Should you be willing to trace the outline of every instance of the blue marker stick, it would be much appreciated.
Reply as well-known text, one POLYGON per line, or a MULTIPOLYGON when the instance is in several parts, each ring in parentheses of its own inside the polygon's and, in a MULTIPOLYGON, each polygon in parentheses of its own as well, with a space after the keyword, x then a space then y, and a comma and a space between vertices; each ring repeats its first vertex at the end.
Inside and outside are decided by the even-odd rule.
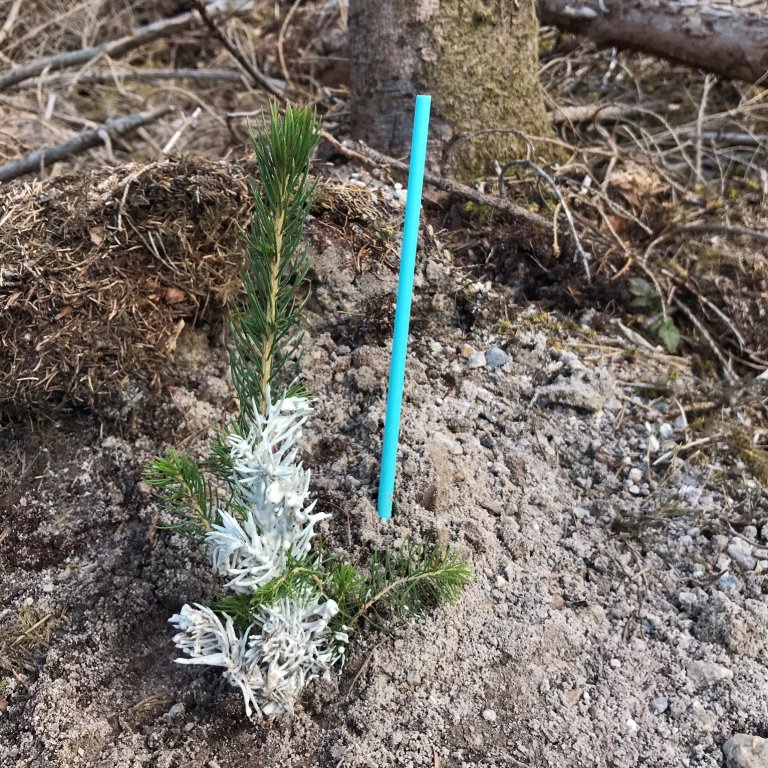
POLYGON ((380 481, 378 495, 378 515, 384 519, 390 519, 392 510, 401 412, 416 255, 431 99, 429 95, 418 95, 416 100, 402 246, 389 382, 387 398, 380 481))

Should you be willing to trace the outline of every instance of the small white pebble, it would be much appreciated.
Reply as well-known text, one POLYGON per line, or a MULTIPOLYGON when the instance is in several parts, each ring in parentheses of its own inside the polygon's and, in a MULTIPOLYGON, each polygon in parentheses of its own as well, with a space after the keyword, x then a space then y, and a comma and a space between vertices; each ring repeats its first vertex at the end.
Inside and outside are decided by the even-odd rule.
POLYGON ((488 722, 496 722, 497 718, 497 715, 495 711, 491 709, 485 709, 482 713, 482 718, 488 722))
POLYGON ((632 718, 628 718, 625 723, 628 732, 632 733, 636 733, 639 727, 636 721, 632 718))
POLYGON ((659 430, 659 434, 662 440, 667 440, 671 438, 673 434, 674 430, 670 424, 665 422, 660 425, 659 430))
POLYGON ((614 658, 610 659, 609 664, 612 669, 617 669, 621 667, 621 663, 618 659, 614 658))
POLYGON ((628 476, 630 481, 633 483, 637 483, 641 481, 643 477, 643 472, 638 468, 632 468, 629 472, 628 476))

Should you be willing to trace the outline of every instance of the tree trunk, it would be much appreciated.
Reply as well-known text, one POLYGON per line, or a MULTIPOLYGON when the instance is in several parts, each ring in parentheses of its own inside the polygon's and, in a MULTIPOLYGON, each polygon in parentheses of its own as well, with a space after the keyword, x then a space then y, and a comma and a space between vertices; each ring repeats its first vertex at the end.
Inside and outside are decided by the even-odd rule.
MULTIPOLYGON (((538 24, 533 0, 350 0, 349 29, 352 127, 354 135, 379 150, 402 157, 409 147, 414 98, 417 93, 430 93, 434 99, 430 133, 432 148, 445 146, 457 133, 469 134, 490 129, 513 129, 531 136, 547 136, 551 131, 538 78, 538 24)), ((496 159, 501 162, 521 154, 522 141, 510 131, 488 133, 460 144, 451 155, 450 172, 459 177, 475 176, 488 170, 496 159)))
POLYGON ((726 77, 755 82, 768 73, 768 17, 733 6, 699 2, 695 0, 538 0, 539 15, 543 23, 586 36, 599 45, 631 48, 700 68, 726 77))

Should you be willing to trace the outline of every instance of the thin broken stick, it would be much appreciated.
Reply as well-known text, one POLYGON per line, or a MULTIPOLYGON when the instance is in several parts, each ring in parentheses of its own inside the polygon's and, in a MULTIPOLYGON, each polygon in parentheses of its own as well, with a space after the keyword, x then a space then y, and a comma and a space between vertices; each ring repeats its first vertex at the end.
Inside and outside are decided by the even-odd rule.
POLYGON ((154 110, 135 113, 121 118, 109 120, 97 128, 83 131, 72 138, 55 146, 37 150, 23 157, 0 166, 0 182, 8 181, 22 175, 35 172, 94 147, 109 143, 114 138, 128 134, 147 124, 156 120, 172 111, 174 107, 166 105, 154 110))
POLYGON ((230 54, 245 71, 255 85, 259 85, 280 100, 285 100, 284 87, 268 77, 246 58, 242 53, 228 38, 217 25, 203 0, 192 0, 193 5, 213 36, 218 39, 230 54))
POLYGON ((190 69, 151 69, 129 70, 114 70, 79 73, 65 73, 49 77, 45 75, 38 79, 20 85, 19 90, 36 88, 40 85, 46 88, 75 85, 79 86, 120 83, 132 81, 177 80, 191 80, 197 82, 221 82, 244 83, 244 76, 240 71, 233 69, 190 69))
MULTIPOLYGON (((455 181, 427 172, 424 176, 425 183, 449 193, 457 195, 479 204, 495 208, 513 219, 533 226, 552 236, 553 232, 553 225, 551 221, 508 200, 483 193, 455 181)), ((359 161, 368 166, 383 166, 391 168, 407 175, 409 165, 374 150, 361 142, 349 142, 349 145, 343 144, 327 132, 323 131, 321 136, 338 151, 350 159, 359 161)))

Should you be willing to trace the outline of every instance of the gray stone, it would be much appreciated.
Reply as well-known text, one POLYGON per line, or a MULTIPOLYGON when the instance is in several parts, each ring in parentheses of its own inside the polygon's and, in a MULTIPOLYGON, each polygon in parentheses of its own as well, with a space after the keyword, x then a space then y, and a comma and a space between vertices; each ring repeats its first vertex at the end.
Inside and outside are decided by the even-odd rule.
POLYGON ((667 710, 668 706, 668 702, 667 698, 663 696, 659 696, 651 700, 649 707, 650 712, 654 715, 659 715, 663 713, 667 710))
POLYGON ((727 768, 768 768, 768 740, 752 735, 737 733, 724 744, 722 748, 727 768))
POLYGON ((485 352, 485 360, 488 367, 493 368, 500 368, 507 364, 509 360, 509 356, 501 349, 497 347, 492 347, 485 352))
POLYGON ((768 605, 753 599, 746 599, 741 605, 737 605, 723 593, 718 591, 712 595, 692 629, 694 636, 702 642, 718 643, 732 653, 761 660, 768 656, 768 605))
POLYGON ((725 666, 713 662, 701 661, 693 661, 688 665, 687 670, 688 677, 697 687, 702 688, 710 686, 720 681, 733 679, 733 672, 725 666))
POLYGON ((467 364, 469 368, 473 369, 485 367, 486 363, 485 355, 481 352, 476 351, 468 356, 467 360, 467 364))
POLYGON ((339 742, 331 746, 330 752, 331 756, 334 760, 338 760, 344 757, 347 751, 347 747, 339 742))
POLYGON ((491 709, 485 709, 482 713, 483 719, 488 722, 496 722, 497 718, 497 715, 495 711, 491 709))
POLYGON ((755 559, 751 556, 751 548, 749 544, 738 538, 734 538, 727 548, 727 554, 744 570, 754 570, 756 563, 755 559))
POLYGON ((414 670, 407 671, 406 677, 407 683, 411 685, 420 685, 422 681, 422 677, 420 673, 414 670))
POLYGON ((633 482, 633 483, 637 483, 641 481, 643 477, 643 473, 641 469, 635 467, 629 470, 628 476, 629 480, 633 482))

